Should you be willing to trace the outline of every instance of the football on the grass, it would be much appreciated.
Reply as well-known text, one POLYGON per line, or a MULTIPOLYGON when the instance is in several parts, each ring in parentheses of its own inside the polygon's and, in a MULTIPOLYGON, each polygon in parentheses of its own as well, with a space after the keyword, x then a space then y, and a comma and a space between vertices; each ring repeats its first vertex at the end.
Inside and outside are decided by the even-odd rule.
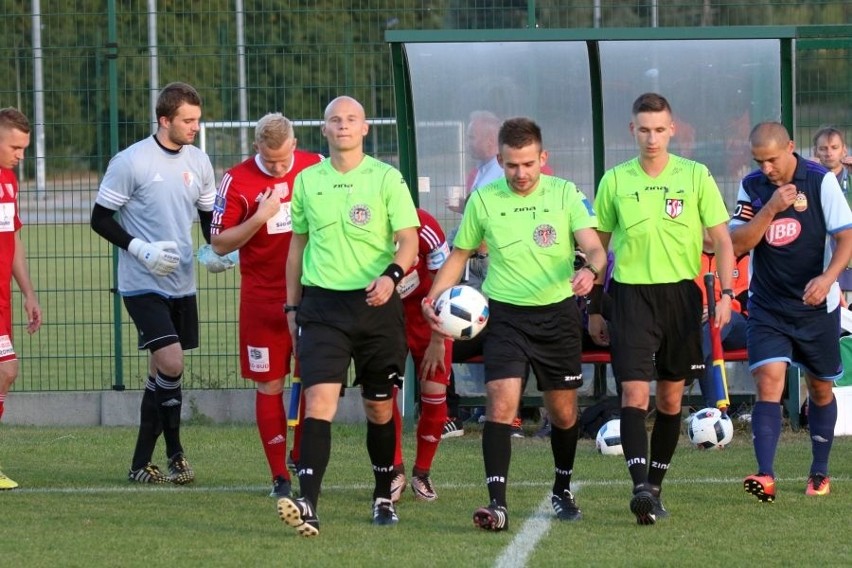
POLYGON ((435 311, 441 321, 441 328, 456 340, 469 340, 476 336, 486 326, 489 315, 488 301, 481 293, 474 288, 466 285, 456 285, 446 290, 440 295, 435 304, 435 311))
POLYGON ((615 455, 613 456, 623 455, 623 449, 621 441, 620 426, 620 419, 612 419, 601 426, 596 437, 596 448, 598 452, 604 455, 615 455))
POLYGON ((705 408, 695 413, 688 422, 687 432, 690 442, 696 447, 702 449, 721 448, 730 443, 733 437, 733 425, 728 415, 723 415, 717 408, 705 408))

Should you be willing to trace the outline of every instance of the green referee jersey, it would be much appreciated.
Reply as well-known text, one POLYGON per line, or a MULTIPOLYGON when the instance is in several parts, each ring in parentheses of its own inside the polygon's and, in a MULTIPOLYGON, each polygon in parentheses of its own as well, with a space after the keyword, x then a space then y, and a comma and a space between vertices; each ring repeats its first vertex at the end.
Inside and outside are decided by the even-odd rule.
POLYGON ((366 155, 359 166, 345 173, 338 172, 327 159, 302 171, 296 179, 291 204, 293 233, 309 235, 303 259, 302 284, 334 290, 352 290, 363 289, 383 272, 393 260, 395 252, 394 231, 419 226, 418 217, 408 187, 399 170, 366 155))
POLYGON ((630 284, 651 284, 670 283, 694 278, 698 275, 703 241, 703 228, 727 222, 728 214, 715 180, 705 165, 674 155, 669 155, 669 160, 664 170, 655 178, 649 177, 641 167, 637 157, 607 170, 600 183, 595 201, 600 231, 612 233, 611 245, 615 258, 613 277, 618 282, 630 284))
POLYGON ((482 290, 489 298, 519 306, 541 306, 555 303, 573 295, 570 281, 573 275, 574 245, 573 231, 597 226, 595 214, 589 202, 573 183, 556 177, 541 175, 538 187, 529 195, 521 196, 511 191, 504 177, 478 189, 472 194, 466 206, 461 224, 453 244, 462 249, 475 250, 484 239, 489 251, 489 266, 482 290))

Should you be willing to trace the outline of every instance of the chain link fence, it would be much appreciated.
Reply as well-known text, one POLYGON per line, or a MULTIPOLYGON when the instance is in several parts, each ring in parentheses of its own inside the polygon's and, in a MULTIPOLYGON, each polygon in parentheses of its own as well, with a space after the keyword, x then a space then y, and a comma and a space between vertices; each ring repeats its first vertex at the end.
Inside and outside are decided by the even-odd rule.
MULTIPOLYGON (((846 1, 693 1, 513 0, 423 0, 299 1, 281 0, 135 1, 30 2, 1 0, 6 32, 0 39, 0 106, 18 106, 36 126, 27 158, 18 172, 21 183, 20 204, 25 225, 22 234, 46 323, 38 335, 26 336, 21 297, 13 293, 15 347, 22 359, 21 374, 14 388, 19 391, 62 391, 142 388, 146 375, 146 355, 136 350, 136 330, 114 294, 114 257, 110 246, 90 230, 88 220, 99 180, 112 154, 154 131, 153 101, 159 88, 175 79, 192 83, 204 98, 205 145, 218 175, 251 152, 252 122, 269 111, 281 111, 296 121, 300 148, 326 152, 316 124, 327 101, 344 92, 363 101, 368 115, 376 120, 366 151, 392 163, 397 161, 394 97, 390 57, 384 35, 387 30, 662 27, 833 24, 852 24, 852 4, 846 1)), ((851 134, 852 48, 847 41, 827 39, 797 50, 796 83, 797 141, 808 156, 811 135, 821 125, 832 124, 851 134)), ((202 344, 189 355, 184 383, 187 388, 243 387, 237 356, 238 272, 211 275, 201 270, 198 275, 202 344)))

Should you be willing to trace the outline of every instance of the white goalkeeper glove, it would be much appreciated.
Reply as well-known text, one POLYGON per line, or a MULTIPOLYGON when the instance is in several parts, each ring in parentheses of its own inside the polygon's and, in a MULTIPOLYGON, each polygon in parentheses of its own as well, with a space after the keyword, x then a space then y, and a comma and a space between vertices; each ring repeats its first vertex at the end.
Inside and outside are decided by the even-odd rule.
POLYGON ((238 250, 233 251, 225 255, 219 255, 214 252, 211 245, 206 244, 198 248, 196 255, 199 262, 211 273, 219 273, 233 268, 238 261, 239 257, 238 250))
POLYGON ((153 274, 157 276, 166 276, 176 269, 180 263, 180 257, 177 243, 173 241, 160 241, 149 243, 135 237, 130 243, 128 247, 128 252, 136 258, 153 274))

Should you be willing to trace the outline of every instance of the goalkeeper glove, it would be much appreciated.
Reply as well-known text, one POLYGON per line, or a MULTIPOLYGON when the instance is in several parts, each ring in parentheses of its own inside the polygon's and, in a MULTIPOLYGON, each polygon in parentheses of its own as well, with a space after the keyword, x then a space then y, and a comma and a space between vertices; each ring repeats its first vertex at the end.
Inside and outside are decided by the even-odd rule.
POLYGON ((149 243, 135 237, 130 243, 127 250, 131 254, 136 258, 153 274, 157 276, 166 276, 176 269, 180 263, 180 258, 177 248, 177 243, 173 241, 160 241, 149 243))
POLYGON ((238 261, 239 257, 238 250, 233 251, 225 255, 219 255, 214 252, 211 245, 205 244, 199 248, 196 255, 199 262, 211 273, 218 273, 223 272, 234 267, 238 261))

